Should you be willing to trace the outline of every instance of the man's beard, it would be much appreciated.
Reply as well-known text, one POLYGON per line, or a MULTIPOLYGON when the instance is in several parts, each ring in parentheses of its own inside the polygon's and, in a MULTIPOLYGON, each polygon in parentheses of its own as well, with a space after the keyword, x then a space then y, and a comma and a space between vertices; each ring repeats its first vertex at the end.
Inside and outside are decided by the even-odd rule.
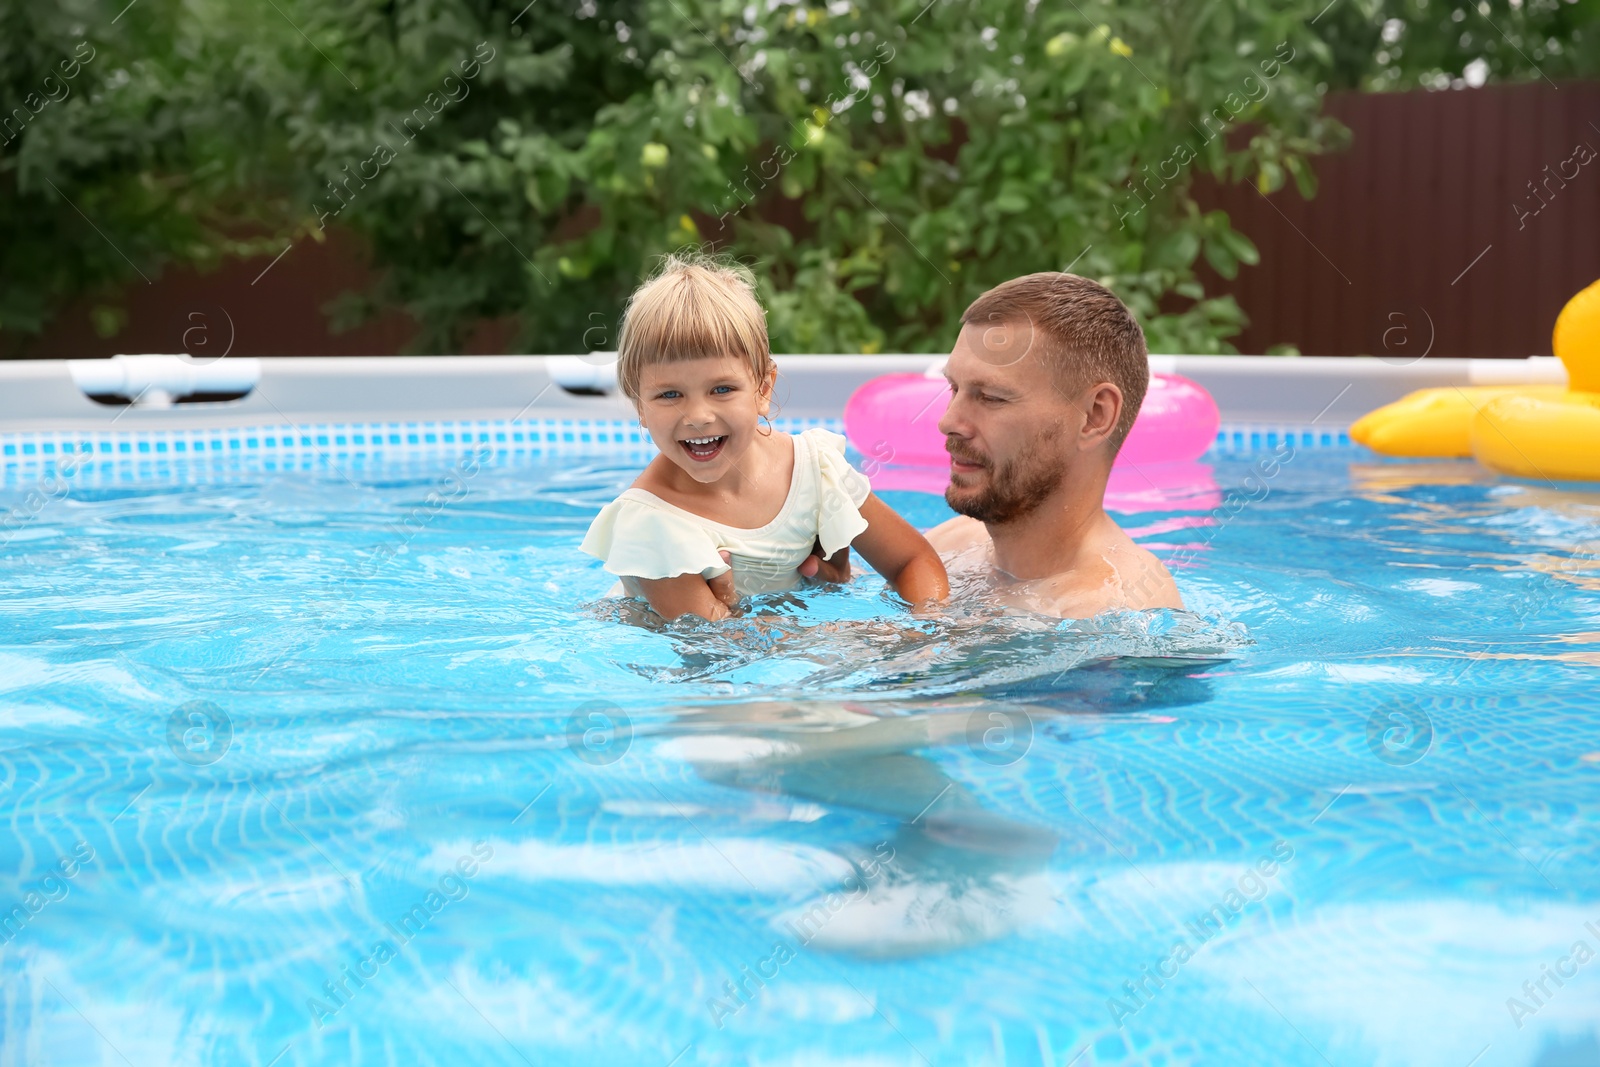
POLYGON ((988 473, 985 486, 977 490, 958 488, 953 478, 945 493, 945 501, 957 513, 971 517, 986 524, 1003 525, 1027 516, 1042 505, 1059 486, 1067 465, 1049 446, 1062 428, 1057 427, 1037 434, 1019 452, 1017 458, 999 465, 958 445, 958 438, 947 437, 946 451, 964 462, 981 464, 988 473))

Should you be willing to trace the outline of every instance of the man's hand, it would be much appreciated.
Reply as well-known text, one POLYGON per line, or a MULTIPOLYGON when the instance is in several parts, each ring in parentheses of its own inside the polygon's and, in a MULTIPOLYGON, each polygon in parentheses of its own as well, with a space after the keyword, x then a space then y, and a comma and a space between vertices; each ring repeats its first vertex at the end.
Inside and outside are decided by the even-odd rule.
MULTIPOLYGON (((848 583, 851 577, 850 550, 846 547, 837 552, 830 561, 822 558, 822 548, 819 541, 814 544, 813 553, 797 568, 801 577, 820 583, 848 583)), ((706 580, 713 595, 731 610, 737 607, 739 599, 734 591, 733 573, 731 569, 722 574, 706 580)), ((731 564, 731 554, 724 549, 720 554, 724 562, 731 564)))
POLYGON ((851 577, 850 552, 848 546, 835 553, 832 559, 823 559, 823 550, 819 540, 814 544, 813 553, 799 566, 798 570, 802 577, 818 582, 831 583, 848 583, 851 577))
POLYGON ((721 574, 706 580, 713 595, 724 604, 731 611, 738 606, 738 598, 734 590, 734 584, 733 573, 731 569, 731 553, 725 550, 721 550, 720 555, 724 562, 730 564, 730 569, 721 574))

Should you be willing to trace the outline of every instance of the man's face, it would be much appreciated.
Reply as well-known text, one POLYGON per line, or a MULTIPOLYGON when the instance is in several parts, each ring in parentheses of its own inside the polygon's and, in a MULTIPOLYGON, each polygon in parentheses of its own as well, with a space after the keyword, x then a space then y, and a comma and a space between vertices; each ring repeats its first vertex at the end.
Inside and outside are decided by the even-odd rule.
POLYGON ((1059 487, 1078 454, 1078 438, 1085 421, 1084 412, 1062 393, 1055 376, 1040 358, 1043 342, 1025 321, 1014 323, 964 326, 945 369, 952 391, 950 406, 938 425, 951 455, 950 483, 944 497, 953 510, 989 524, 1003 525, 1032 513, 1059 487))

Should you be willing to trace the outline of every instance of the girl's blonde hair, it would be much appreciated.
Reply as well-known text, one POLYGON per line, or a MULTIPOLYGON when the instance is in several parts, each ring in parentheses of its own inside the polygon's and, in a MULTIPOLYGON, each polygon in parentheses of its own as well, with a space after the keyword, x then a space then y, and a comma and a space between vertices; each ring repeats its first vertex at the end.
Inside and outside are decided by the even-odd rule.
POLYGON ((770 352, 764 310, 756 299, 754 276, 748 269, 701 253, 666 255, 658 271, 630 296, 619 338, 618 378, 621 389, 630 400, 638 402, 640 373, 645 366, 733 355, 745 361, 757 383, 762 384, 775 366, 770 352))

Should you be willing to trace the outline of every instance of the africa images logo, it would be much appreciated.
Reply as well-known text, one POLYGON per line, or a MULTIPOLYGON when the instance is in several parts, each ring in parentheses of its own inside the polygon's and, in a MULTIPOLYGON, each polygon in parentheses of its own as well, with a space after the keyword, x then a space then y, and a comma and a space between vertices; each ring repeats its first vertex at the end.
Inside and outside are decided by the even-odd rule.
POLYGON ((1296 854, 1288 841, 1277 841, 1271 848, 1272 858, 1262 857, 1235 880, 1235 885, 1207 910, 1184 925, 1184 935, 1175 940, 1167 954, 1154 963, 1154 973, 1149 965, 1141 966, 1141 976, 1123 982, 1122 988, 1129 1000, 1107 997, 1107 1006, 1114 1024, 1120 1029, 1125 1027, 1126 1020, 1135 1015, 1154 1000, 1157 992, 1178 975, 1181 968, 1218 936, 1251 904, 1263 901, 1271 888, 1271 880, 1296 854))

